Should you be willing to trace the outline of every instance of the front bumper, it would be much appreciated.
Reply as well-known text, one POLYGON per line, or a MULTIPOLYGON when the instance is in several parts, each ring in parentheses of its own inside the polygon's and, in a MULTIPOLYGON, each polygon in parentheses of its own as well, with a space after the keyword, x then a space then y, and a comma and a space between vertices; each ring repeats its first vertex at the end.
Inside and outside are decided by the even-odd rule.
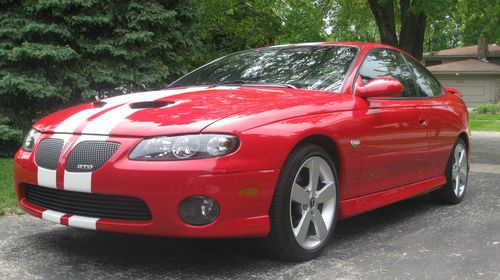
MULTIPOLYGON (((253 237, 267 236, 269 230, 269 220, 268 213, 278 175, 277 170, 232 170, 231 157, 235 155, 218 158, 181 161, 149 162, 145 161, 132 161, 128 159, 128 152, 141 140, 136 138, 108 137, 107 141, 119 142, 121 146, 105 165, 88 175, 89 187, 88 192, 102 194, 129 196, 139 198, 146 203, 153 219, 145 221, 119 220, 72 215, 43 208, 28 201, 24 192, 24 184, 29 184, 60 189, 74 189, 71 184, 81 184, 79 177, 69 180, 65 173, 64 165, 70 151, 71 143, 66 143, 57 168, 54 172, 54 186, 44 186, 45 178, 41 178, 40 171, 34 159, 35 153, 19 150, 15 157, 15 181, 17 196, 21 208, 31 215, 61 224, 90 229, 128 233, 177 237, 202 238, 253 237), (205 195, 213 198, 219 203, 220 213, 217 219, 210 224, 202 226, 191 226, 182 221, 178 214, 178 208, 183 199, 193 195, 205 195)), ((38 142, 47 137, 57 137, 57 135, 43 135, 38 142)))

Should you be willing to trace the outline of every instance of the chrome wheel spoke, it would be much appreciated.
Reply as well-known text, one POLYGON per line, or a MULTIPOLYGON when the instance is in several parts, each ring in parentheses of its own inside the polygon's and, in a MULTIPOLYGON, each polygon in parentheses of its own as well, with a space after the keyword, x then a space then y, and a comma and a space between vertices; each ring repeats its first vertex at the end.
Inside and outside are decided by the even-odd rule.
POLYGON ((459 159, 460 157, 459 152, 460 154, 459 146, 457 146, 454 152, 454 162, 455 166, 458 166, 459 159))
POLYGON ((335 198, 336 194, 335 187, 335 183, 333 182, 331 182, 326 185, 317 193, 317 197, 316 202, 319 204, 326 202, 333 198, 335 198))
POLYGON ((314 215, 312 220, 314 225, 317 237, 319 240, 323 240, 327 237, 328 233, 328 230, 324 220, 321 214, 318 209, 314 209, 314 215))
POLYGON ((459 194, 461 196, 465 189, 465 185, 463 185, 460 187, 459 194))
POLYGON ((294 201, 303 205, 305 204, 309 204, 310 197, 309 196, 305 189, 296 183, 294 183, 292 187, 292 192, 291 197, 293 202, 294 201))
POLYGON ((299 243, 303 243, 305 240, 307 236, 308 231, 312 216, 310 211, 306 211, 303 215, 299 223, 296 228, 293 229, 296 238, 299 243))
POLYGON ((319 160, 313 158, 310 162, 309 167, 309 181, 311 193, 314 196, 316 193, 318 185, 320 178, 320 164, 319 160))
POLYGON ((463 161, 465 154, 465 150, 461 150, 460 153, 460 155, 458 161, 458 165, 461 166, 462 166, 463 161))
POLYGON ((460 180, 459 176, 458 174, 455 178, 454 191, 457 196, 459 196, 460 180))

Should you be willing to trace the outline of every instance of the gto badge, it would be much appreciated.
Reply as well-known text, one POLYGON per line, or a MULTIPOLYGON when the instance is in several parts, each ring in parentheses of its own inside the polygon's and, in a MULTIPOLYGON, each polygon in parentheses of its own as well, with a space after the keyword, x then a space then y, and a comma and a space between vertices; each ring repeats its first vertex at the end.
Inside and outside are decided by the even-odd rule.
POLYGON ((76 166, 78 170, 79 169, 89 170, 93 169, 93 165, 85 164, 79 164, 76 166))

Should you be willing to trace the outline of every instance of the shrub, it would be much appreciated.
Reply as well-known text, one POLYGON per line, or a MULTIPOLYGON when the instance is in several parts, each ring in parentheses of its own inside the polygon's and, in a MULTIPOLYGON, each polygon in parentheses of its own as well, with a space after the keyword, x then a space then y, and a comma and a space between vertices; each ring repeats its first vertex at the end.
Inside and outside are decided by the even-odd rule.
POLYGON ((477 106, 473 111, 479 114, 496 114, 500 113, 500 103, 489 103, 485 104, 481 104, 477 106))

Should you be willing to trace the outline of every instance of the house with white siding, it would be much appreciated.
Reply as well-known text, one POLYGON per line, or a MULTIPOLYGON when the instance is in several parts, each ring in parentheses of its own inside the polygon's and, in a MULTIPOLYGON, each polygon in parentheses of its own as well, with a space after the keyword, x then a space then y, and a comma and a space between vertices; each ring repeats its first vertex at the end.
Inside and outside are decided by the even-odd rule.
POLYGON ((464 95, 464 99, 468 106, 471 108, 483 103, 494 102, 500 102, 500 46, 496 44, 487 44, 485 38, 480 37, 477 45, 459 48, 449 49, 433 52, 425 53, 423 57, 423 62, 427 67, 440 81, 444 86, 458 89, 464 95))

